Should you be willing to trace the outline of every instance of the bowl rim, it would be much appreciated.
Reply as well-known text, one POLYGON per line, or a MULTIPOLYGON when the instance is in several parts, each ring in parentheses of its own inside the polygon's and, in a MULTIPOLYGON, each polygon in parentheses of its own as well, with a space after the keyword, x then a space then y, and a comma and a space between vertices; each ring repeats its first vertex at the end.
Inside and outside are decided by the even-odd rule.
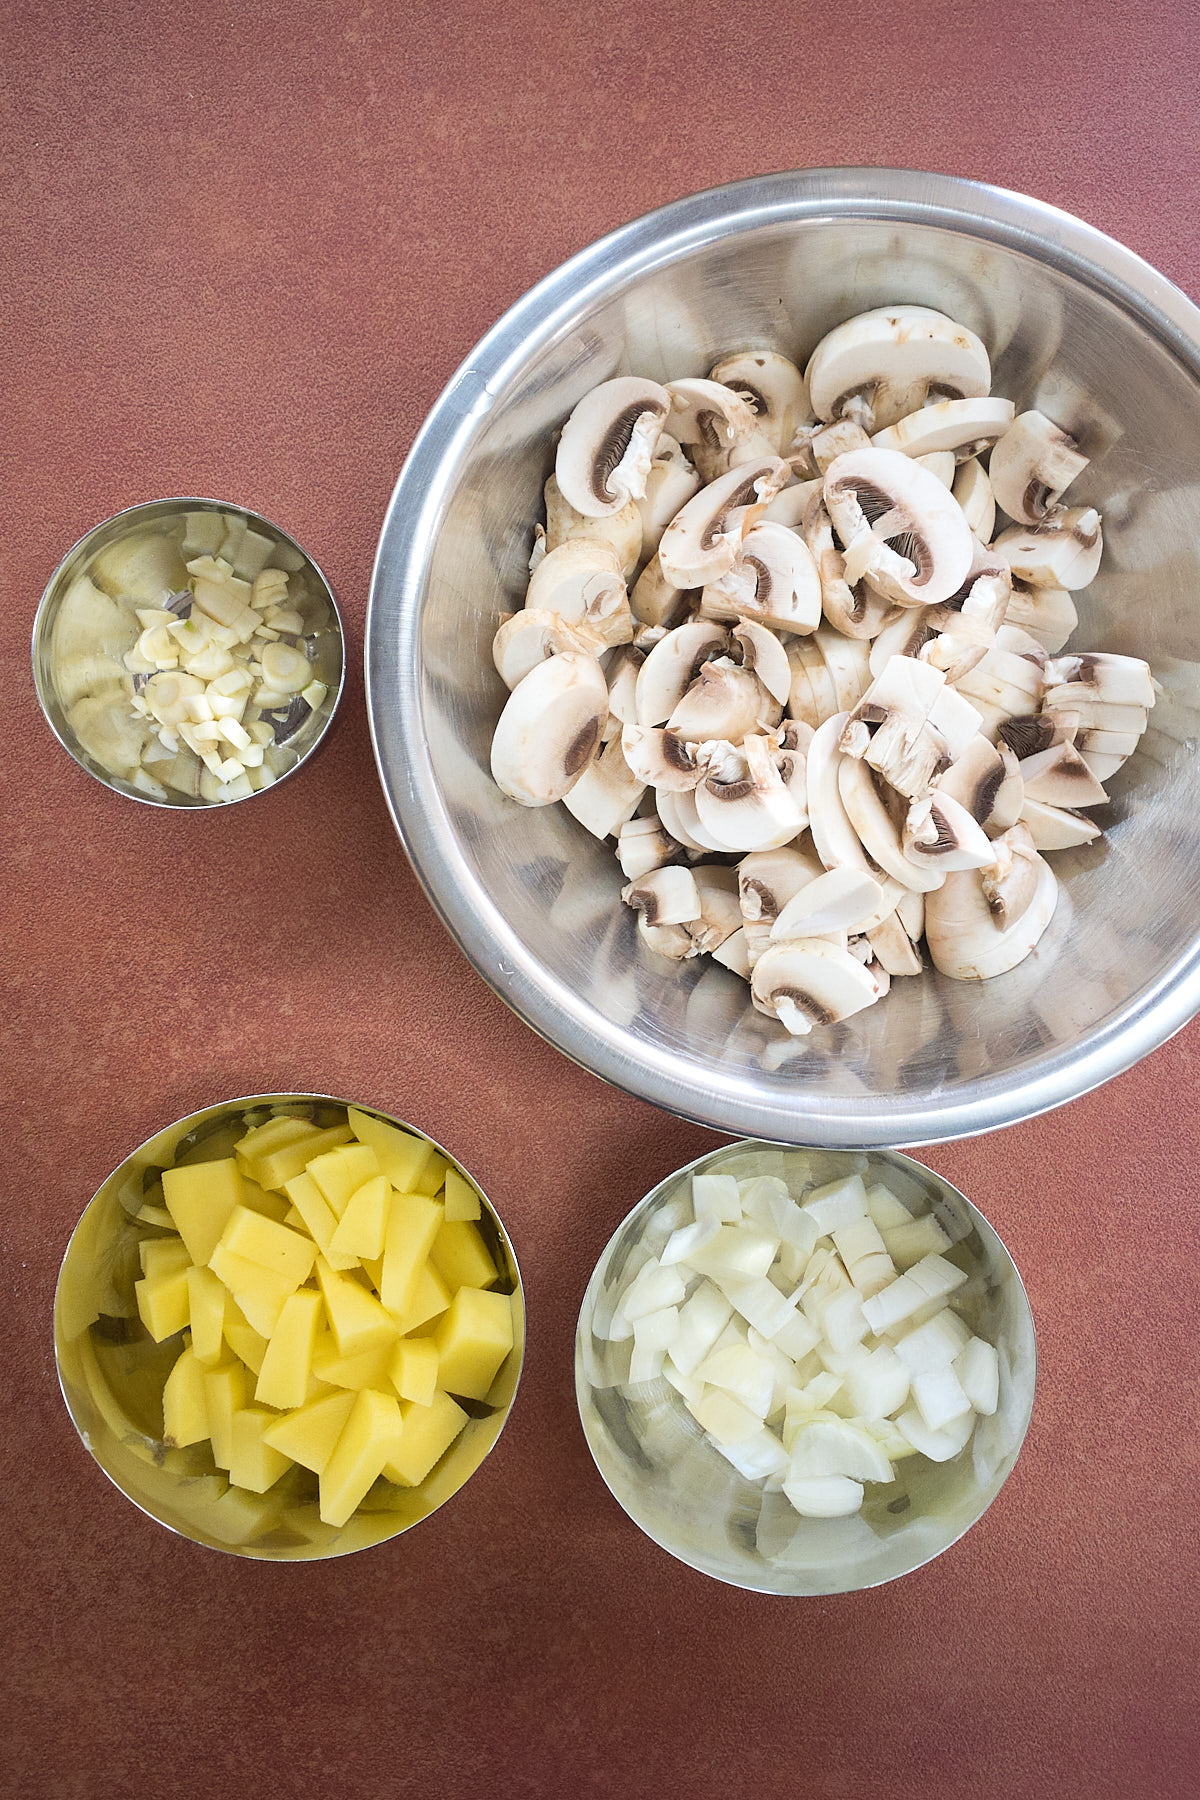
POLYGON ((378 1548, 408 1534, 452 1502, 493 1453, 511 1418, 523 1376, 528 1342, 526 1287, 512 1239, 498 1211, 481 1184, 452 1152, 420 1127, 375 1104, 328 1094, 279 1092, 236 1096, 194 1109, 152 1132, 120 1160, 94 1191, 72 1227, 59 1264, 51 1310, 51 1334, 56 1376, 63 1405, 78 1439, 109 1483, 147 1519, 195 1547, 247 1560, 287 1566, 335 1560, 378 1548), (168 1521, 137 1495, 131 1493, 104 1463, 78 1421, 67 1390, 58 1344, 58 1308, 63 1276, 76 1237, 89 1211, 116 1179, 161 1137, 179 1128, 217 1121, 223 1115, 264 1105, 287 1105, 307 1102, 358 1109, 372 1113, 431 1144, 477 1191, 498 1231, 515 1274, 522 1319, 520 1351, 511 1394, 500 1425, 489 1447, 461 1484, 426 1513, 373 1544, 348 1546, 302 1556, 276 1556, 199 1538, 168 1521))
POLYGON ((332 586, 320 565, 290 532, 253 507, 200 495, 167 495, 133 503, 86 529, 64 553, 46 581, 32 621, 30 647, 33 682, 40 711, 54 737, 75 763, 103 787, 121 798, 169 812, 194 813, 225 810, 267 794, 306 766, 318 749, 324 745, 341 704, 346 684, 347 633, 332 586), (266 787, 227 801, 162 800, 121 785, 84 759, 79 746, 59 727, 43 685, 38 653, 47 631, 51 602, 58 598, 57 590, 65 568, 83 552, 91 539, 118 522, 156 509, 178 507, 242 513, 292 545, 317 575, 332 609, 342 652, 342 669, 333 703, 317 736, 292 766, 266 787))
POLYGON ((640 1044, 631 1056, 628 1035, 545 969, 477 880, 449 824, 424 734, 405 731, 402 722, 422 716, 419 620, 428 553, 451 493, 458 457, 529 350, 611 288, 738 230, 838 216, 897 222, 958 232, 1027 256, 1038 255, 1137 319, 1200 381, 1200 309, 1147 261, 1075 216, 1029 196, 957 176, 890 168, 853 167, 786 171, 757 176, 678 199, 610 232, 551 271, 502 315, 461 363, 427 416, 400 471, 383 522, 370 587, 364 652, 367 711, 380 782, 398 835, 431 904, 480 975, 523 1021, 570 1059, 622 1090, 694 1122, 735 1136, 827 1148, 899 1147, 948 1141, 1019 1123, 1086 1094, 1127 1069, 1182 1028, 1200 1008, 1200 939, 1080 1044, 1029 1059, 1017 1072, 974 1079, 968 1096, 944 1098, 935 1093, 806 1098, 803 1088, 749 1096, 692 1062, 682 1065, 663 1047, 640 1044))
MULTIPOLYGON (((597 1472, 622 1512, 643 1535, 679 1563, 735 1589, 782 1600, 827 1599, 882 1587, 915 1574, 951 1550, 988 1512, 1014 1472, 1030 1429, 1037 1403, 1038 1355, 1036 1321, 1025 1284, 1016 1260, 993 1223, 968 1196, 940 1172, 892 1147, 874 1146, 872 1154, 894 1158, 906 1168, 940 1185, 961 1202, 973 1223, 982 1222, 994 1236, 1010 1268, 1029 1328, 1033 1348, 1032 1383, 1029 1411, 1018 1438, 1008 1469, 982 1508, 951 1539, 906 1570, 849 1588, 792 1594, 717 1574, 681 1553, 636 1518, 616 1492, 600 1463, 584 1411, 579 1350, 584 1315, 601 1267, 619 1236, 638 1212, 649 1213, 671 1185, 689 1175, 703 1171, 722 1155, 782 1148, 767 1140, 740 1140, 715 1147, 664 1177, 618 1223, 597 1257, 580 1306, 575 1335, 575 1395, 580 1427, 597 1472)), ((781 1146, 799 1152, 821 1146, 781 1146)))

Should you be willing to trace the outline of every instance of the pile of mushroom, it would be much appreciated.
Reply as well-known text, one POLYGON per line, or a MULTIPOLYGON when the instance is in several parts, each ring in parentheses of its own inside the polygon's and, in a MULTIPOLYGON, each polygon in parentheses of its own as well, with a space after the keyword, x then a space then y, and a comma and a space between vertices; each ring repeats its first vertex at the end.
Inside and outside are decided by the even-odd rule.
POLYGON ((1103 553, 1100 515, 1061 498, 1088 463, 1069 434, 1040 413, 992 396, 989 354, 976 334, 932 309, 902 305, 861 314, 827 333, 803 373, 777 351, 750 349, 723 358, 703 380, 609 379, 582 399, 561 431, 524 608, 502 622, 493 659, 511 692, 493 736, 492 773, 503 792, 527 807, 562 801, 583 828, 614 843, 645 950, 679 962, 707 952, 748 982, 754 1006, 796 1035, 855 1014, 922 967, 921 940, 937 970, 956 979, 987 979, 1012 969, 1035 948, 1055 910, 1059 886, 1044 854, 1096 840, 1105 782, 1134 751, 1156 696, 1148 665, 1132 656, 1064 652, 1078 619, 1072 595, 1094 579, 1103 553))

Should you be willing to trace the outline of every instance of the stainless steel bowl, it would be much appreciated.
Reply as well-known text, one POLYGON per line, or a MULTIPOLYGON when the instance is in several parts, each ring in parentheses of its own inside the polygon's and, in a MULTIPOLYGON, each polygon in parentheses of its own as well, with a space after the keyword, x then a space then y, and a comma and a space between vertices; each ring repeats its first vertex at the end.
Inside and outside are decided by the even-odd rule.
MULTIPOLYGON (((690 1216, 690 1182, 694 1172, 721 1172, 741 1178, 769 1174, 787 1179, 806 1152, 774 1150, 764 1142, 722 1146, 668 1177, 635 1207, 603 1250, 584 1297, 576 1335, 576 1394, 585 1437, 600 1474, 629 1517, 658 1545, 694 1568, 730 1584, 755 1591, 796 1596, 846 1592, 877 1585, 916 1570, 954 1544, 990 1506, 1016 1462, 1033 1411, 1037 1348, 1028 1297, 1011 1255, 978 1209, 938 1174, 894 1151, 873 1151, 870 1171, 915 1211, 932 1210, 955 1244, 953 1254, 978 1281, 977 1314, 969 1321, 1000 1352, 1000 1398, 996 1413, 978 1421, 969 1445, 943 1465, 917 1458, 898 1464, 898 1483, 868 1492, 862 1514, 840 1519, 801 1519, 774 1485, 745 1479, 710 1444, 674 1389, 663 1380, 629 1386, 629 1346, 609 1336, 613 1307, 638 1264, 630 1259, 659 1251, 671 1230, 690 1216)), ((817 1152, 819 1183, 853 1173, 863 1162, 849 1153, 817 1152)))
POLYGON ((728 1133, 823 1145, 929 1143, 1009 1124, 1086 1093, 1159 1045, 1200 1007, 1200 779, 1196 772, 1200 556, 1200 312, 1147 264, 1083 223, 1028 198, 948 177, 884 170, 832 170, 773 175, 695 196, 632 223, 564 264, 508 312, 471 353, 428 417, 397 484, 380 541, 367 632, 369 705, 382 781, 403 843, 434 904, 478 970, 527 1022, 576 1061, 634 1094, 728 1133), (777 346, 802 360, 831 325, 862 308, 903 301, 940 307, 981 333, 993 357, 996 391, 1076 429, 1092 462, 1077 486, 1080 500, 1103 506, 1107 547, 1103 572, 1081 607, 1080 645, 1147 657, 1164 688, 1139 752, 1114 780, 1104 842, 1055 857, 1064 897, 1038 952, 1011 974, 979 986, 929 974, 895 984, 886 1002, 803 1042, 793 1059, 779 1063, 776 1029, 755 1018, 737 978, 707 963, 662 973, 639 954, 615 859, 558 807, 527 811, 501 797, 488 774, 489 741, 504 696, 489 654, 499 612, 520 606, 554 431, 589 387, 621 371, 665 378, 703 371, 735 345, 777 346))
POLYGON ((82 1442, 107 1477, 148 1517, 200 1545, 264 1561, 312 1561, 343 1555, 395 1538, 443 1505, 462 1487, 487 1456, 507 1422, 520 1378, 525 1340, 523 1285, 513 1246, 492 1204, 465 1168, 417 1127, 376 1108, 323 1095, 279 1093, 235 1098, 191 1113, 139 1145, 108 1177, 85 1209, 64 1253, 55 1295, 54 1332, 56 1362, 63 1398, 82 1442), (261 1496, 232 1486, 214 1462, 207 1439, 183 1449, 162 1442, 162 1387, 182 1345, 178 1335, 155 1344, 140 1321, 133 1284, 141 1273, 138 1241, 164 1233, 137 1217, 149 1195, 161 1198, 160 1173, 178 1161, 204 1161, 227 1155, 248 1126, 282 1115, 307 1117, 323 1127, 344 1122, 347 1104, 428 1141, 477 1189, 482 1205, 480 1227, 501 1272, 498 1290, 513 1294, 514 1345, 484 1402, 469 1402, 470 1422, 426 1478, 410 1490, 380 1481, 342 1528, 329 1527, 319 1517, 315 1477, 297 1465, 261 1496))
MULTIPOLYGON (((304 582, 313 628, 305 637, 314 675, 328 688, 324 700, 304 718, 284 718, 278 730, 280 766, 271 787, 294 772, 314 754, 328 732, 341 697, 344 672, 344 631, 332 590, 320 569, 289 534, 258 513, 223 501, 195 497, 176 497, 135 504, 92 528, 69 550, 49 579, 36 612, 32 636, 32 660, 35 685, 41 709, 56 738, 80 766, 114 792, 156 807, 185 808, 235 804, 269 790, 267 785, 234 799, 210 799, 149 779, 142 784, 103 759, 94 721, 90 732, 77 709, 90 707, 108 693, 124 704, 118 685, 125 673, 120 657, 104 648, 77 648, 68 669, 64 671, 61 642, 64 601, 77 580, 95 573, 98 561, 125 539, 181 537, 186 515, 212 515, 232 530, 241 522, 275 545, 269 560, 304 582)), ((128 633, 138 634, 133 608, 153 601, 118 599, 110 586, 109 597, 129 615, 128 633)))

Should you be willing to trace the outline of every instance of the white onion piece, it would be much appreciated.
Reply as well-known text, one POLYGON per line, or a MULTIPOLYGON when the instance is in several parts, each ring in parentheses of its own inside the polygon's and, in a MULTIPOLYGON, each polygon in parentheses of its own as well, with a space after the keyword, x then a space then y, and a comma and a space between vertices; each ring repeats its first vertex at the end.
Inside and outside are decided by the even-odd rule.
POLYGON ((984 1416, 991 1416, 997 1410, 999 1391, 999 1364, 996 1348, 973 1335, 954 1361, 953 1368, 975 1412, 984 1416))
POLYGON ((913 1376, 930 1372, 950 1366, 968 1343, 971 1335, 967 1328, 955 1314, 942 1310, 932 1319, 901 1337, 895 1344, 895 1354, 913 1376))
POLYGON ((696 1174, 692 1181, 693 1202, 696 1218, 713 1217, 722 1223, 736 1224, 742 1216, 738 1183, 735 1177, 717 1174, 696 1174))
POLYGON ((863 1488, 859 1482, 843 1477, 830 1477, 823 1479, 801 1479, 784 1481, 783 1492, 795 1510, 803 1516, 821 1518, 841 1517, 858 1512, 862 1508, 863 1488))
POLYGON ((844 1181, 835 1182, 815 1191, 802 1206, 801 1211, 814 1222, 819 1233, 825 1234, 867 1216, 866 1190, 861 1177, 856 1175, 844 1181))
POLYGON ((912 1376, 911 1395, 927 1426, 934 1430, 941 1430, 971 1412, 971 1404, 952 1368, 946 1367, 912 1376))

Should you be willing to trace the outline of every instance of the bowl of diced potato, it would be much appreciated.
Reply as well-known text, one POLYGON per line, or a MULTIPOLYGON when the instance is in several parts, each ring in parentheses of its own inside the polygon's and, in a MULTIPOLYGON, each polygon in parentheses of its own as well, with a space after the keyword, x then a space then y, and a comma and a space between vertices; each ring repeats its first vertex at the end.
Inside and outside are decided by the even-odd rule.
POLYGON ((189 1115, 140 1145, 106 1180, 85 1210, 64 1254, 55 1300, 55 1349, 63 1397, 84 1444, 113 1483, 147 1515, 200 1545, 265 1560, 313 1560, 348 1553, 395 1537, 448 1501, 483 1461, 506 1422, 519 1380, 524 1344, 523 1292, 512 1243, 490 1202, 462 1166, 424 1133, 379 1110, 324 1096, 278 1094, 237 1099, 189 1115))

